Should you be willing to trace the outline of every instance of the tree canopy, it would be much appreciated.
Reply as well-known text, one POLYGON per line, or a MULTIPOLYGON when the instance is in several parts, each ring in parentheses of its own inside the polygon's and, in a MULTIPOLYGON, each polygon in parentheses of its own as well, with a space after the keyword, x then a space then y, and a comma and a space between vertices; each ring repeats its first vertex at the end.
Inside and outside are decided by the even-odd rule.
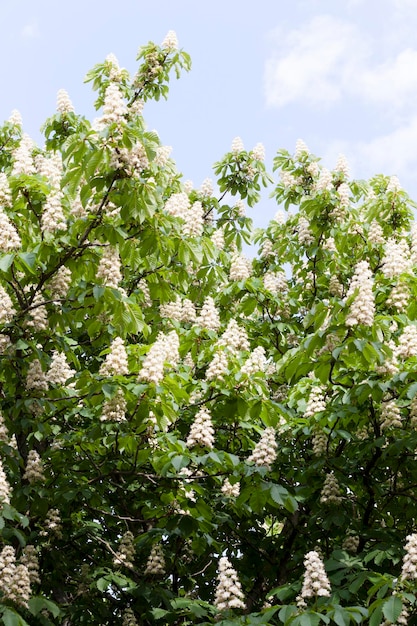
POLYGON ((266 171, 262 144, 247 151, 238 137, 199 189, 182 177, 157 133, 147 129, 142 112, 148 101, 167 97, 170 77, 190 68, 190 57, 179 48, 172 30, 161 45, 150 43, 139 50, 137 73, 131 77, 112 54, 86 76, 97 93, 98 118, 91 122, 75 111, 66 91, 58 92, 57 112, 44 123, 45 146, 39 147, 25 134, 17 111, 0 129, 0 618, 5 626, 108 625, 264 624, 297 626, 417 623, 416 594, 417 566, 417 462, 417 228, 413 221, 414 204, 393 176, 378 175, 368 181, 352 180, 342 155, 331 172, 298 140, 294 154, 280 149, 274 160, 274 176, 266 171), (257 205, 264 186, 280 208, 267 228, 253 231, 248 211, 257 205), (254 259, 243 255, 244 244, 252 242, 254 259))

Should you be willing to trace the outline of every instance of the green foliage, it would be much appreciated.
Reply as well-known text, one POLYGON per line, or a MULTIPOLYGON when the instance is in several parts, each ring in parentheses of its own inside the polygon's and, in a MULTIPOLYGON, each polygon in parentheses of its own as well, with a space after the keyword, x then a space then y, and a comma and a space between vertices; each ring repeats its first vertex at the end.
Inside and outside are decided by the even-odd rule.
POLYGON ((244 208, 256 206, 262 189, 274 181, 265 168, 261 145, 247 152, 237 139, 223 159, 214 165, 215 191, 207 180, 198 191, 185 182, 156 133, 147 131, 141 108, 148 99, 167 98, 169 77, 191 68, 189 56, 176 48, 172 32, 160 47, 150 42, 138 52, 139 69, 132 79, 111 55, 86 76, 97 93, 98 118, 93 124, 75 112, 63 93, 58 112, 44 124, 45 148, 31 145, 15 118, 0 128, 0 589, 0 619, 5 626, 211 624, 230 626, 253 624, 296 626, 417 623, 415 555, 417 410, 417 234, 412 222, 414 205, 393 177, 377 176, 368 182, 350 180, 342 159, 330 173, 300 142, 294 155, 280 150, 273 163, 280 176, 271 195, 290 212, 277 214, 267 228, 253 232, 244 208), (260 248, 252 260, 242 256, 242 244, 251 241, 260 248), (324 570, 308 571, 310 559, 324 570))

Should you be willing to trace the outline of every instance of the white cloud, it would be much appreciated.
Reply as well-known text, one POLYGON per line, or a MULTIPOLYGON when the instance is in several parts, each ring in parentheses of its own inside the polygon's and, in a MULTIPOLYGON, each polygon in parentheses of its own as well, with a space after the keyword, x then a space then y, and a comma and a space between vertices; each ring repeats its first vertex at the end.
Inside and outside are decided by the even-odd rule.
MULTIPOLYGON (((417 98, 417 49, 406 47, 381 60, 383 47, 379 41, 353 23, 327 15, 323 15, 314 18, 308 23, 280 38, 274 56, 267 60, 265 68, 265 97, 268 106, 280 107, 296 102, 329 107, 343 98, 350 98, 381 107, 393 107, 395 111, 406 110, 417 98)), ((417 6, 417 0, 408 0, 408 5, 413 1, 417 6)))
POLYGON ((31 22, 24 25, 20 32, 21 37, 25 39, 32 39, 40 37, 40 33, 38 25, 36 21, 31 22))
POLYGON ((266 62, 265 77, 265 91, 267 106, 283 106, 295 101, 302 100, 308 103, 327 105, 340 99, 349 83, 354 77, 354 72, 366 56, 366 47, 356 27, 348 22, 328 15, 316 16, 307 24, 283 37, 281 33, 277 33, 278 43, 278 52, 266 62))

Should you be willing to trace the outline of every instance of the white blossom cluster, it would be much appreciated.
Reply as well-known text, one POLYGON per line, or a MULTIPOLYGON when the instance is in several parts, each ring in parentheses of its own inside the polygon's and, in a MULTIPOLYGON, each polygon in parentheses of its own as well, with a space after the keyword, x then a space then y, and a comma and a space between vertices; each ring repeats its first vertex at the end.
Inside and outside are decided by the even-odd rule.
POLYGON ((173 51, 177 49, 178 47, 178 41, 176 33, 174 30, 169 30, 164 39, 161 45, 162 48, 168 51, 173 51))
POLYGON ((250 377, 258 372, 265 372, 267 368, 267 360, 265 350, 262 346, 258 346, 252 351, 241 368, 241 373, 250 377))
POLYGON ((29 316, 25 323, 27 327, 39 332, 43 331, 47 329, 49 324, 47 310, 44 304, 44 299, 41 293, 36 293, 34 297, 31 305, 28 312, 29 316))
POLYGON ((329 580, 325 571, 324 565, 317 551, 310 551, 305 555, 304 562, 305 570, 301 594, 301 598, 308 598, 320 596, 330 596, 331 588, 329 580))
POLYGON ((226 351, 222 350, 217 350, 214 355, 206 371, 205 377, 207 381, 214 380, 223 380, 224 375, 227 371, 228 367, 228 360, 226 351))
POLYGON ((231 353, 236 354, 240 351, 244 351, 249 350, 249 342, 247 333, 245 329, 239 326, 235 319, 231 319, 228 324, 225 330, 217 342, 217 345, 226 347, 231 353))
POLYGON ((211 179, 210 178, 206 178, 201 185, 200 190, 200 192, 203 197, 211 197, 213 194, 214 189, 213 188, 213 183, 211 179))
POLYGON ((401 414, 399 406, 396 404, 395 400, 390 400, 383 403, 381 411, 381 430, 386 430, 392 428, 402 428, 402 423, 401 414))
POLYGON ((280 173, 280 179, 282 184, 286 189, 290 189, 294 187, 298 184, 299 180, 292 174, 289 172, 285 170, 281 170, 280 173))
POLYGON ((57 151, 48 157, 41 153, 37 154, 34 160, 37 173, 46 178, 51 187, 53 192, 56 193, 60 190, 60 186, 63 169, 62 157, 57 151))
POLYGON ((392 289, 390 294, 386 301, 387 305, 395 309, 400 313, 405 312, 408 306, 410 297, 410 293, 409 289, 407 285, 403 283, 397 283, 392 289))
POLYGON ((360 540, 359 536, 350 534, 348 534, 345 538, 342 544, 342 549, 352 553, 356 553, 358 549, 360 540))
POLYGON ((30 484, 34 484, 38 482, 44 482, 45 480, 44 469, 42 460, 38 452, 32 449, 28 454, 26 464, 25 471, 23 475, 23 479, 27 479, 30 484))
POLYGON ((114 124, 120 125, 125 121, 125 117, 128 111, 126 103, 124 100, 121 90, 116 82, 110 82, 105 92, 102 116, 94 121, 94 129, 98 131, 102 130, 107 126, 114 124))
POLYGON ((105 60, 108 67, 109 77, 111 81, 117 82, 121 81, 124 76, 128 79, 128 73, 126 69, 120 67, 118 60, 114 53, 111 53, 107 55, 105 60))
POLYGON ((412 533, 406 537, 406 541, 405 548, 406 554, 404 555, 402 569, 401 574, 401 578, 409 580, 413 580, 417 579, 417 533, 412 533))
POLYGON ((313 234, 310 229, 310 225, 307 219, 301 216, 298 221, 298 240, 301 245, 310 245, 314 240, 313 234))
POLYGON ((124 340, 120 337, 116 337, 111 343, 110 350, 100 367, 99 371, 100 375, 105 376, 124 375, 128 375, 129 371, 128 364, 128 358, 124 340))
POLYGON ((158 146, 156 150, 156 154, 154 160, 154 164, 160 167, 164 167, 167 163, 169 159, 170 155, 172 151, 172 147, 170 146, 158 146))
POLYGON ((226 478, 223 483, 221 489, 222 492, 225 496, 230 497, 238 497, 240 492, 240 483, 238 482, 232 484, 228 478, 226 478))
POLYGON ((187 447, 191 448, 197 445, 203 446, 212 449, 214 444, 214 429, 212 424, 212 420, 210 412, 206 407, 202 407, 197 413, 191 426, 186 442, 187 447))
POLYGON ((305 142, 301 139, 299 137, 296 142, 295 150, 294 155, 294 160, 298 161, 303 156, 308 156, 310 153, 309 149, 305 142))
POLYGON ((263 143, 259 142, 258 142, 251 151, 251 154, 254 159, 260 161, 264 161, 265 159, 265 148, 263 143))
POLYGON ((401 190, 401 185, 399 180, 397 176, 393 175, 394 176, 390 176, 386 191, 387 192, 391 192, 395 193, 401 190))
MULTIPOLYGON (((137 176, 141 174, 141 172, 149 167, 149 160, 145 148, 142 143, 138 141, 130 148, 118 148, 113 152, 111 162, 111 167, 118 169, 122 169, 128 172, 131 176, 137 176)), ((107 209, 107 214, 112 217, 116 216, 120 213, 120 209, 118 208, 110 212, 107 209)))
POLYGON ((354 274, 351 280, 347 294, 347 298, 351 297, 358 289, 358 292, 350 307, 346 320, 346 325, 351 326, 361 324, 368 326, 372 326, 374 320, 375 308, 374 294, 372 290, 373 286, 372 274, 367 261, 361 261, 356 266, 354 274))
POLYGON ((96 275, 97 278, 102 281, 105 286, 112 288, 118 289, 118 286, 122 279, 121 267, 121 263, 117 247, 109 246, 104 251, 99 263, 96 275))
POLYGON ((103 403, 102 412, 100 420, 104 422, 106 421, 113 422, 123 422, 126 418, 127 403, 123 391, 119 388, 116 393, 112 398, 107 400, 103 403))
POLYGON ((165 561, 163 553, 162 546, 158 543, 152 546, 151 552, 148 558, 145 570, 145 574, 152 575, 158 575, 163 576, 165 573, 165 561))
POLYGON ((325 455, 327 451, 328 438, 323 431, 317 431, 313 434, 312 441, 312 450, 313 454, 317 457, 321 457, 325 455))
POLYGON ((387 347, 392 351, 392 356, 386 357, 382 365, 376 366, 376 371, 380 374, 386 374, 392 376, 397 373, 399 368, 398 363, 398 347, 392 339, 387 342, 387 347))
POLYGON ((185 222, 182 228, 182 231, 185 236, 195 237, 199 237, 203 234, 204 222, 204 211, 202 203, 199 201, 195 201, 187 211, 185 215, 185 222))
POLYGON ((258 466, 262 466, 270 470, 277 456, 276 430, 272 427, 267 427, 263 432, 261 438, 250 455, 247 459, 248 462, 253 462, 258 466))
POLYGON ((175 217, 179 217, 185 220, 190 207, 190 201, 188 195, 184 192, 179 192, 171 195, 168 199, 165 204, 164 209, 167 213, 175 217))
POLYGON ((321 492, 320 497, 320 501, 322 504, 337 505, 341 503, 342 501, 341 491, 337 480, 332 471, 326 475, 321 492))
POLYGON ((144 299, 143 306, 148 307, 152 306, 152 300, 150 292, 148 285, 144 279, 141 279, 138 283, 138 288, 142 291, 143 299, 144 299))
POLYGON ((402 239, 397 243, 393 238, 389 238, 385 244, 384 252, 384 256, 382 260, 382 267, 381 269, 384 275, 388 278, 392 278, 398 276, 403 273, 411 271, 411 262, 409 248, 406 240, 402 239))
POLYGON ((385 244, 385 239, 383 234, 383 230, 380 224, 376 220, 372 220, 369 227, 368 236, 368 242, 374 245, 381 245, 385 244))
POLYGON ((204 301, 203 305, 195 323, 199 326, 206 329, 216 331, 220 328, 220 320, 219 313, 215 305, 214 299, 209 295, 204 301))
POLYGON ((160 313, 161 317, 168 318, 180 322, 195 322, 197 316, 194 303, 188 298, 181 300, 180 296, 177 296, 175 301, 160 305, 160 313))
POLYGON ((0 410, 0 441, 2 441, 8 443, 9 441, 9 435, 8 430, 6 426, 2 412, 0 410))
POLYGON ((41 228, 43 233, 55 233, 60 230, 63 231, 67 229, 67 224, 62 205, 63 194, 59 191, 53 191, 46 199, 41 218, 41 228))
POLYGON ((236 570, 235 570, 227 557, 224 556, 220 558, 219 563, 218 583, 215 594, 214 603, 215 607, 220 611, 223 611, 231 609, 245 609, 244 597, 243 594, 236 570))
POLYGON ((8 121, 11 125, 20 128, 22 127, 22 117, 18 109, 13 109, 9 118, 8 121))
POLYGON ((24 134, 18 147, 13 152, 13 164, 12 175, 18 175, 22 174, 29 175, 33 174, 35 171, 34 161, 32 155, 34 144, 33 140, 26 134, 24 134))
POLYGON ((339 154, 336 163, 334 170, 334 171, 340 175, 345 179, 349 178, 350 174, 350 167, 345 155, 343 154, 339 154))
POLYGON ((404 327, 403 331, 399 337, 398 341, 398 345, 396 349, 396 355, 405 359, 410 357, 417 356, 417 327, 411 324, 404 327))
POLYGON ((65 353, 54 350, 52 356, 51 364, 48 371, 46 375, 46 379, 49 384, 60 385, 65 385, 68 380, 73 377, 75 373, 72 369, 68 364, 66 358, 65 353))
POLYGON ((215 246, 220 250, 224 249, 225 244, 224 235, 224 230, 222 227, 217 229, 212 233, 211 238, 212 241, 215 246))
POLYGON ((315 185, 316 191, 320 192, 327 191, 332 191, 334 187, 333 184, 332 174, 327 168, 323 167, 320 172, 319 177, 315 185))
POLYGON ((20 558, 20 563, 26 566, 29 574, 30 583, 33 585, 41 583, 39 572, 39 562, 36 549, 33 545, 27 544, 23 549, 22 554, 20 558))
POLYGON ((54 536, 59 539, 62 538, 62 522, 60 513, 58 509, 54 508, 48 510, 45 520, 44 524, 44 528, 39 532, 42 537, 54 536))
POLYGON ((343 296, 343 290, 344 292, 343 286, 336 275, 332 275, 329 280, 329 292, 330 294, 340 298, 343 296))
POLYGON ((244 151, 244 145, 242 139, 238 136, 233 139, 233 140, 231 144, 231 152, 236 155, 244 151))
POLYGON ((16 312, 11 299, 2 285, 0 285, 0 323, 3 324, 10 322, 16 312))
POLYGON ((57 97, 56 108, 59 113, 64 114, 69 113, 73 113, 75 110, 68 93, 65 89, 60 89, 57 93, 57 97))
POLYGON ((139 626, 137 621, 133 612, 130 608, 128 608, 124 611, 123 615, 122 626, 139 626))
POLYGON ((175 330, 167 334, 160 333, 157 338, 156 342, 151 346, 143 362, 138 375, 138 380, 144 380, 148 382, 152 382, 158 384, 163 380, 165 363, 168 362, 171 366, 175 366, 179 360, 179 339, 175 330))
POLYGON ((65 298, 68 292, 71 282, 72 274, 70 269, 65 266, 61 266, 55 274, 51 278, 48 283, 48 287, 53 295, 54 296, 54 300, 60 298, 65 298))
POLYGON ((250 260, 239 254, 234 254, 231 259, 231 263, 229 273, 229 279, 232 281, 238 281, 245 280, 251 276, 252 272, 252 265, 250 260))
POLYGON ((6 207, 11 207, 12 203, 12 198, 11 191, 8 178, 4 172, 0 172, 0 205, 6 207))
POLYGON ((16 564, 15 550, 12 546, 4 546, 0 555, 0 588, 5 598, 21 606, 28 608, 28 603, 31 593, 31 589, 29 572, 25 564, 22 563, 16 564))
POLYGON ((262 245, 259 253, 261 258, 265 258, 266 259, 270 257, 275 255, 273 241, 272 243, 271 239, 266 238, 262 243, 262 245))
POLYGON ((2 503, 10 504, 11 489, 5 472, 1 460, 0 461, 0 509, 2 503))
POLYGON ((123 534, 119 547, 113 560, 114 565, 117 566, 123 565, 127 567, 132 568, 135 555, 134 537, 131 531, 128 531, 123 534))
POLYGON ((324 391, 323 387, 319 385, 314 385, 311 389, 309 396, 304 414, 304 417, 307 418, 314 416, 315 414, 325 410, 326 406, 324 391))
POLYGON ((7 253, 20 248, 21 246, 21 240, 16 228, 11 221, 4 211, 0 205, 0 251, 6 253, 7 253))
POLYGON ((26 380, 26 389, 28 390, 33 389, 42 391, 46 391, 48 388, 48 382, 46 374, 43 372, 41 364, 38 359, 34 359, 30 364, 28 370, 26 380))

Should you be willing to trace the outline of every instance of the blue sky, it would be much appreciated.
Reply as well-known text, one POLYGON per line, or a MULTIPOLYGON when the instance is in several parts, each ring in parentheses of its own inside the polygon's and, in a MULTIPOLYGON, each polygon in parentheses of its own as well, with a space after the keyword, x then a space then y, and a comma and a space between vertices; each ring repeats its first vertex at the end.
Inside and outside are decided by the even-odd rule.
MULTIPOLYGON (((150 40, 160 43, 169 29, 175 30, 181 47, 191 54, 193 61, 191 73, 172 83, 169 101, 147 105, 144 114, 149 127, 158 130, 163 143, 173 146, 173 156, 186 179, 192 179, 197 187, 211 172, 211 165, 228 150, 234 137, 239 135, 249 150, 259 141, 265 143, 268 165, 279 147, 294 150, 296 140, 301 137, 313 152, 322 157, 326 166, 332 167, 341 151, 348 157, 354 177, 364 178, 376 173, 395 174, 412 197, 417 197, 417 0, 234 0, 211 0, 207 2, 192 0, 117 0, 76 0, 63 4, 50 0, 0 0, 2 35, 0 40, 2 97, 0 101, 0 119, 7 119, 15 107, 22 113, 24 130, 39 142, 41 123, 55 110, 56 94, 59 88, 67 89, 78 113, 93 117, 93 91, 82 80, 89 69, 113 51, 121 65, 134 72, 137 48, 150 40)), ((276 211, 273 201, 263 200, 260 206, 249 213, 257 226, 264 226, 276 211)))

